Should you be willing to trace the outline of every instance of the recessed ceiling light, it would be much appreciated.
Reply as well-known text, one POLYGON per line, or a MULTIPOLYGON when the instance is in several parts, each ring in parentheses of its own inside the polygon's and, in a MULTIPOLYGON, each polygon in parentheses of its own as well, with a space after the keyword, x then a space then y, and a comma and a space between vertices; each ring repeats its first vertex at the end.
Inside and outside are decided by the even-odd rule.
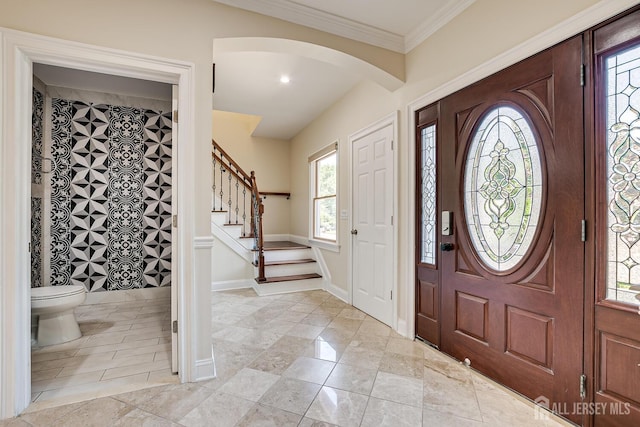
POLYGON ((290 80, 289 76, 285 75, 282 75, 280 79, 280 82, 284 84, 286 84, 290 82, 290 80))

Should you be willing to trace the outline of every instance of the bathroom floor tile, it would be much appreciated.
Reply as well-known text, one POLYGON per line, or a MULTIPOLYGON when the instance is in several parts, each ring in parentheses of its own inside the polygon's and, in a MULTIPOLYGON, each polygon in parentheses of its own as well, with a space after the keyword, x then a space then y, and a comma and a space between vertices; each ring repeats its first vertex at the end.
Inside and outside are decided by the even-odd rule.
POLYGON ((88 399, 134 389, 140 389, 162 383, 176 383, 177 376, 170 373, 170 362, 171 358, 169 321, 164 318, 170 314, 170 299, 163 298, 158 300, 130 301, 79 306, 75 311, 83 336, 76 340, 61 344, 32 349, 32 387, 37 406, 43 407, 81 399, 88 399))

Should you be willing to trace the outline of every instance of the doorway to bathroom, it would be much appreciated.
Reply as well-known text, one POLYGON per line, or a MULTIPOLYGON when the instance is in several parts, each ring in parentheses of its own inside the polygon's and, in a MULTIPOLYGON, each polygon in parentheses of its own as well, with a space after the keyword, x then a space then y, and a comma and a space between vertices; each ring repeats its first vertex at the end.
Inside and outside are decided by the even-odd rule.
POLYGON ((103 74, 36 63, 33 67, 31 226, 31 287, 79 285, 87 291, 86 301, 74 311, 83 337, 67 342, 45 346, 46 338, 36 316, 32 312, 32 399, 36 405, 54 400, 65 402, 108 394, 110 390, 132 390, 177 381, 177 360, 171 346, 176 340, 171 328, 172 316, 172 221, 175 206, 172 202, 175 157, 172 152, 174 123, 172 103, 176 88, 170 84, 103 74))
POLYGON ((208 248, 208 239, 193 237, 192 212, 180 210, 185 206, 192 206, 194 131, 194 116, 195 94, 193 90, 194 64, 188 62, 87 45, 2 29, 0 46, 4 71, 1 76, 0 97, 2 147, 0 159, 3 188, 0 194, 4 208, 0 216, 3 239, 0 247, 3 283, 0 301, 0 417, 5 418, 21 413, 31 402, 30 351, 30 254, 28 249, 30 241, 30 195, 33 62, 178 85, 177 101, 181 124, 173 133, 182 142, 173 146, 177 167, 172 171, 177 177, 177 185, 172 188, 172 196, 179 213, 174 229, 176 249, 172 256, 174 279, 172 289, 172 316, 178 319, 177 325, 172 323, 172 332, 177 340, 173 353, 177 355, 178 375, 181 382, 211 377, 213 373, 213 359, 198 358, 197 340, 191 338, 197 325, 194 310, 185 310, 195 305, 193 286, 192 262, 196 250, 208 248))

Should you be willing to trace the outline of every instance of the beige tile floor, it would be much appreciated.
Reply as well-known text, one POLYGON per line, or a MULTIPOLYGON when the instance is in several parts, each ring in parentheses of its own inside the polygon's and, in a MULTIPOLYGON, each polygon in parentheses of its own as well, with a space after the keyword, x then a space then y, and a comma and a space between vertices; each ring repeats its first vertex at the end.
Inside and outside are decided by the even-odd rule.
POLYGON ((170 298, 152 300, 86 305, 79 306, 75 312, 83 336, 79 339, 63 344, 32 349, 32 395, 33 409, 45 408, 107 395, 165 384, 178 382, 177 375, 171 375, 170 366, 171 347, 170 340, 170 298))
POLYGON ((165 385, 38 411, 31 408, 17 419, 1 422, 0 426, 131 426, 135 425, 164 426, 364 426, 559 426, 568 424, 552 416, 545 420, 536 420, 532 404, 428 346, 401 337, 382 324, 324 292, 318 291, 259 298, 250 290, 214 293, 212 310, 213 318, 212 326, 217 378, 203 383, 165 385))

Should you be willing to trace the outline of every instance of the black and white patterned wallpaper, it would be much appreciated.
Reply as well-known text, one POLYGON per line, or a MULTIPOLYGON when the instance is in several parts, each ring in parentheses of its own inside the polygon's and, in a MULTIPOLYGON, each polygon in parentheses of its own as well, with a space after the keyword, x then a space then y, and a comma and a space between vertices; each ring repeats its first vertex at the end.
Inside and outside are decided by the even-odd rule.
POLYGON ((55 166, 51 180, 51 285, 84 284, 90 292, 150 287, 169 286, 171 274, 171 114, 137 108, 52 99, 52 155, 55 166))
POLYGON ((44 112, 44 94, 35 88, 33 88, 32 109, 32 183, 37 184, 42 184, 43 150, 43 144, 44 124, 43 120, 44 112))
POLYGON ((38 197, 31 197, 31 287, 38 287, 42 286, 43 271, 42 236, 42 214, 43 208, 42 203, 42 199, 38 197))
MULTIPOLYGON (((37 287, 42 286, 43 270, 42 243, 43 217, 42 190, 37 194, 31 194, 31 287, 37 287)), ((43 149, 43 138, 44 128, 43 124, 44 106, 44 97, 43 93, 34 88, 32 94, 32 149, 31 180, 32 184, 42 185, 42 168, 44 163, 42 159, 43 149)))

